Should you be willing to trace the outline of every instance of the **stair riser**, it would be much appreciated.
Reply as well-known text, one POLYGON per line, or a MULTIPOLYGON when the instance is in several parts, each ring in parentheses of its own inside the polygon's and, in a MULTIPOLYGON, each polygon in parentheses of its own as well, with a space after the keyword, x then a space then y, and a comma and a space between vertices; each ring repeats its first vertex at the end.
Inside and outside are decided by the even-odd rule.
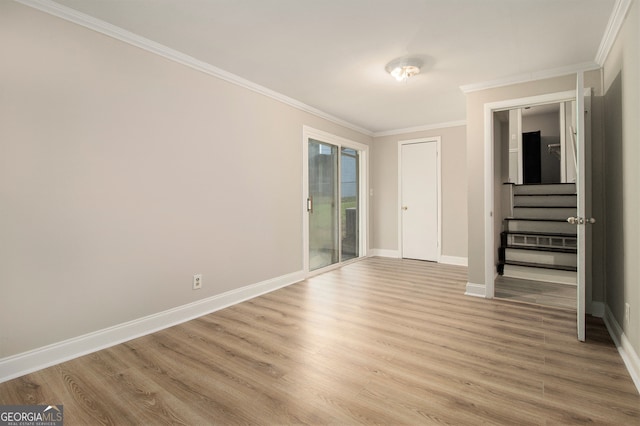
POLYGON ((505 265, 504 276, 507 277, 532 280, 556 283, 576 285, 577 281, 577 275, 575 272, 567 271, 561 271, 527 267, 510 265, 505 265))
POLYGON ((507 236, 506 244, 511 246, 534 247, 545 247, 568 248, 573 248, 577 247, 577 238, 573 237, 542 236, 533 236, 525 235, 511 234, 507 236))
POLYGON ((577 210, 576 208, 539 208, 517 207, 513 209, 513 214, 515 218, 545 219, 556 219, 565 220, 569 217, 576 216, 577 210))
POLYGON ((515 195, 524 194, 576 194, 576 189, 575 184, 555 184, 551 185, 522 185, 524 186, 515 185, 513 189, 515 195))
POLYGON ((570 253, 562 253, 528 250, 513 249, 507 248, 506 251, 506 261, 516 261, 534 263, 548 265, 556 265, 577 267, 577 258, 576 254, 570 253))
POLYGON ((506 221, 506 230, 512 232, 537 232, 560 233, 567 233, 569 234, 576 233, 576 225, 572 225, 566 222, 547 222, 516 220, 506 221))
POLYGON ((577 199, 575 195, 526 195, 514 196, 514 206, 546 206, 563 207, 561 206, 576 208, 577 199))

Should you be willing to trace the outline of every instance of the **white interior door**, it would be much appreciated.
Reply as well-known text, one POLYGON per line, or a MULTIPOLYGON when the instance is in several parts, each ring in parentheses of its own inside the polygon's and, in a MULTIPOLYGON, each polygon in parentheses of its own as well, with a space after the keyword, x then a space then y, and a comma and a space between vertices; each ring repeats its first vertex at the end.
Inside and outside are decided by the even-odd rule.
POLYGON ((433 261, 438 261, 438 181, 437 158, 437 142, 431 142, 409 143, 401 145, 401 215, 402 257, 413 259, 433 261))
POLYGON ((585 224, 591 219, 587 219, 586 204, 587 191, 586 190, 586 174, 587 170, 586 163, 585 120, 585 109, 583 73, 577 73, 576 94, 576 150, 577 156, 576 179, 577 198, 578 202, 577 209, 577 218, 571 218, 577 226, 578 247, 577 260, 577 334, 579 341, 585 341, 585 314, 586 302, 585 297, 587 264, 586 266, 586 247, 587 245, 585 224))

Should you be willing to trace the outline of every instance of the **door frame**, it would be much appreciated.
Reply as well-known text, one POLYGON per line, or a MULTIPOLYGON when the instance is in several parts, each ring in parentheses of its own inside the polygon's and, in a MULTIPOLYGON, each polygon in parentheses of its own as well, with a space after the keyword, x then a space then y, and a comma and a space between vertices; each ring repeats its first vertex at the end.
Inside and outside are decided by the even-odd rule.
POLYGON ((398 249, 399 257, 403 259, 403 246, 402 231, 403 227, 401 210, 402 208, 402 174, 403 170, 402 163, 402 147, 406 145, 422 143, 436 143, 436 157, 437 201, 438 206, 437 213, 437 257, 436 261, 440 263, 442 255, 442 194, 441 187, 442 183, 441 172, 441 137, 439 136, 405 140, 400 140, 397 142, 398 162, 398 196, 397 200, 398 228, 397 232, 398 238, 398 249))
MULTIPOLYGON (((495 279, 497 275, 495 268, 494 237, 495 233, 493 213, 495 200, 494 193, 494 143, 493 122, 494 112, 511 109, 553 103, 558 103, 576 100, 577 90, 566 91, 534 96, 500 101, 484 104, 484 216, 485 256, 484 262, 485 270, 485 298, 491 298, 495 297, 495 279)), ((590 276, 591 263, 587 261, 586 270, 588 275, 585 287, 585 308, 587 312, 592 312, 592 288, 590 276)), ((585 109, 590 115, 591 88, 582 88, 585 96, 585 109)), ((591 180, 589 163, 587 166, 587 172, 585 193, 591 193, 590 180, 591 180)), ((587 152, 590 148, 590 126, 586 126, 585 132, 587 152)), ((587 203, 590 204, 591 197, 587 196, 587 203)), ((586 207, 590 212, 590 205, 586 207)))
MULTIPOLYGON (((302 225, 303 270, 305 277, 316 275, 362 259, 368 255, 368 249, 369 227, 368 222, 369 200, 369 146, 305 125, 303 125, 302 152, 302 201, 301 205, 302 225), (345 147, 357 150, 359 154, 360 177, 358 188, 360 194, 358 207, 359 211, 358 217, 359 223, 359 257, 345 261, 341 261, 323 268, 310 271, 309 250, 309 215, 307 209, 307 200, 309 196, 308 143, 309 139, 325 142, 340 148, 345 147)), ((339 150, 338 159, 338 170, 340 170, 341 156, 339 150)), ((341 199, 341 188, 338 184, 338 199, 341 199)), ((341 245, 339 240, 339 251, 341 251, 341 245)))

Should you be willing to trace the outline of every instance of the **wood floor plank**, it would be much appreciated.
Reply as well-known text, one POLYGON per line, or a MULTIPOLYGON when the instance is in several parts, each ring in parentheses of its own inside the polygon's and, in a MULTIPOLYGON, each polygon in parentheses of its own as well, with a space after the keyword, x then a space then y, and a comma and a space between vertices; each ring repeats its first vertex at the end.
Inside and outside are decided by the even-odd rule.
POLYGON ((470 424, 640 424, 640 397, 601 319, 587 318, 587 342, 579 343, 575 336, 575 310, 463 296, 468 275, 464 267, 397 259, 369 258, 188 322, 0 384, 0 404, 64 404, 66 424, 226 424, 470 424))

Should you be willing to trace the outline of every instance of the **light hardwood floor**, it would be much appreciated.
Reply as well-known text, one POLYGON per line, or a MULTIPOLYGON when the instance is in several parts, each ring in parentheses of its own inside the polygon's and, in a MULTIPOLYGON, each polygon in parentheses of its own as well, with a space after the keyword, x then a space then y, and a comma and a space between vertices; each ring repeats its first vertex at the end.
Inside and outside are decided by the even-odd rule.
POLYGON ((508 425, 579 424, 640 424, 640 397, 600 319, 588 319, 586 344, 575 339, 575 315, 574 311, 463 296, 467 279, 466 268, 395 259, 371 258, 151 335, 137 339, 1 384, 0 404, 64 404, 65 425, 112 424, 433 424, 504 424, 508 425))
POLYGON ((501 276, 495 280, 495 297, 507 300, 526 303, 530 303, 547 306, 576 310, 576 285, 559 284, 512 278, 501 276))

